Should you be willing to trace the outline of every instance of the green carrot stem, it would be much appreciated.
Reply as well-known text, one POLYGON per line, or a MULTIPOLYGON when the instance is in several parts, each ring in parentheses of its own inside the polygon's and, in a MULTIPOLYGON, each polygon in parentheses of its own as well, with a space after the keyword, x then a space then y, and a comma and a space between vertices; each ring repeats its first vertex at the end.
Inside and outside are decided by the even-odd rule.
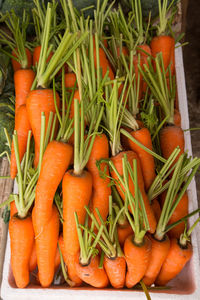
POLYGON ((23 189, 25 189, 27 181, 27 179, 28 165, 30 153, 30 149, 31 135, 32 133, 29 129, 27 142, 26 153, 25 164, 23 178, 23 189))
POLYGON ((74 287, 75 285, 75 283, 69 279, 66 271, 63 257, 59 244, 58 243, 58 248, 60 256, 61 266, 62 272, 65 280, 69 285, 70 287, 74 287))
POLYGON ((83 265, 88 263, 87 258, 87 254, 85 246, 82 235, 82 232, 79 224, 78 217, 77 213, 75 211, 74 216, 75 214, 75 219, 76 225, 78 236, 80 248, 80 254, 81 262, 83 265))

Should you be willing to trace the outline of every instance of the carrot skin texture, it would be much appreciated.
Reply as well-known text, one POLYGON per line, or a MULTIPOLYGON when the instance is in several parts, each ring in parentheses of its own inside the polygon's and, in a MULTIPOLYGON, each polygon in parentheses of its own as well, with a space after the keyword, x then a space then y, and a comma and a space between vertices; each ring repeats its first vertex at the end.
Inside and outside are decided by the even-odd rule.
POLYGON ((11 265, 16 284, 18 288, 25 288, 29 283, 29 263, 32 251, 34 240, 34 233, 32 221, 31 216, 21 219, 15 215, 10 219, 9 226, 9 230, 11 246, 11 265))
MULTIPOLYGON (((32 64, 32 55, 29 49, 27 48, 25 48, 26 53, 28 62, 27 67, 27 68, 31 68, 32 64)), ((12 64, 14 72, 15 72, 20 69, 22 68, 21 64, 17 61, 15 59, 11 59, 12 64)), ((12 51, 12 55, 15 57, 17 57, 16 52, 17 52, 16 49, 12 51)))
POLYGON ((151 243, 150 239, 146 236, 144 237, 142 245, 138 246, 139 245, 134 244, 133 240, 134 236, 130 235, 126 240, 124 244, 124 252, 128 270, 126 274, 126 279, 125 283, 127 288, 131 288, 139 282, 143 277, 147 269, 150 260, 151 252, 151 243))
POLYGON ((14 77, 15 95, 15 111, 17 112, 18 109, 21 105, 26 104, 26 99, 31 89, 35 76, 35 74, 33 70, 29 69, 19 69, 14 73, 14 77))
POLYGON ((123 288, 125 283, 126 267, 126 262, 124 257, 108 258, 105 254, 104 258, 104 262, 103 264, 107 275, 112 286, 117 289, 122 288, 123 288))
MULTIPOLYGON (((17 132, 18 141, 19 155, 20 163, 26 151, 28 135, 30 129, 31 131, 31 126, 29 121, 27 112, 26 105, 21 105, 16 112, 15 119, 15 129, 17 132)), ((13 180, 16 176, 17 174, 17 167, 13 141, 12 140, 11 151, 10 175, 13 180)))
POLYGON ((185 248, 181 248, 177 239, 173 237, 170 241, 170 248, 167 256, 165 261, 164 262, 157 278, 156 279, 155 284, 160 286, 160 285, 164 286, 165 285, 172 279, 176 277, 181 271, 184 267, 187 262, 189 261, 192 256, 193 252, 191 243, 187 243, 187 247, 185 248))
POLYGON ((170 241, 166 234, 165 238, 161 241, 158 240, 153 237, 154 236, 149 236, 149 238, 151 241, 152 247, 151 251, 150 260, 148 267, 142 280, 147 286, 151 286, 155 281, 156 277, 157 277, 164 262, 168 254, 170 247, 170 241))
POLYGON ((105 222, 108 214, 109 204, 109 197, 111 194, 111 188, 108 186, 110 182, 110 180, 107 176, 109 176, 109 172, 108 167, 105 162, 100 165, 100 167, 101 171, 106 173, 106 178, 102 178, 96 165, 96 162, 101 159, 105 159, 109 158, 109 145, 108 140, 105 134, 96 135, 93 146, 89 160, 87 164, 87 168, 91 174, 92 175, 93 187, 93 192, 91 200, 91 205, 92 205, 91 209, 98 221, 100 222, 100 221, 96 212, 95 208, 98 208, 101 215, 105 222))
POLYGON ((37 258, 38 270, 39 270, 38 274, 40 283, 42 287, 49 287, 53 280, 55 269, 55 260, 57 245, 59 234, 59 215, 56 207, 53 206, 51 218, 45 227, 38 229, 35 224, 37 217, 36 212, 34 207, 32 213, 34 231, 35 231, 36 250, 37 258))
POLYGON ((100 260, 98 255, 94 256, 96 257, 92 257, 88 265, 84 266, 79 263, 76 264, 76 268, 78 276, 85 282, 89 284, 94 287, 99 288, 103 288, 107 286, 109 282, 107 275, 104 269, 105 268, 99 269, 99 264, 100 260))
POLYGON ((65 249, 68 254, 73 256, 76 255, 79 250, 79 244, 76 226, 74 214, 76 212, 78 216, 79 221, 80 225, 84 223, 86 212, 84 208, 85 205, 88 206, 92 193, 92 178, 91 174, 87 171, 83 171, 81 175, 75 175, 71 169, 65 173, 62 184, 63 198, 63 220, 64 218, 63 227, 63 236, 65 249))
POLYGON ((44 153, 41 167, 41 171, 39 177, 36 187, 35 204, 35 209, 37 217, 35 224, 37 228, 41 228, 45 226, 48 222, 51 217, 52 211, 52 206, 55 193, 70 163, 73 153, 73 149, 71 145, 53 140, 53 141, 49 143, 44 153))
POLYGON ((170 125, 165 127, 160 131, 160 144, 162 153, 164 157, 164 158, 168 159, 171 154, 176 147, 179 146, 180 148, 180 152, 174 162, 174 165, 178 160, 178 159, 180 156, 184 151, 184 135, 183 130, 179 127, 174 125, 170 125))
MULTIPOLYGON (((153 156, 144 150, 136 144, 129 139, 129 149, 137 153, 138 156, 140 160, 142 172, 144 180, 145 189, 147 192, 149 188, 154 180, 156 176, 155 169, 155 164, 153 156)), ((140 130, 133 131, 130 133, 135 139, 149 149, 152 150, 152 144, 151 137, 150 133, 148 129, 144 127, 145 128, 138 129, 140 130)))
POLYGON ((72 280, 75 284, 76 287, 81 286, 82 282, 82 281, 78 276, 76 270, 76 264, 79 263, 79 259, 77 255, 71 256, 70 255, 66 253, 64 245, 63 235, 60 235, 59 240, 58 242, 63 256, 64 261, 67 267, 67 272, 70 280, 72 280))
MULTIPOLYGON (((45 113, 46 121, 46 130, 48 123, 49 115, 51 111, 54 113, 56 112, 54 102, 53 90, 49 89, 38 89, 30 92, 27 98, 27 110, 28 116, 31 126, 35 143, 35 155, 34 166, 37 167, 39 160, 40 139, 41 125, 41 113, 43 112, 45 113)), ((60 105, 60 99, 57 93, 56 94, 56 101, 58 109, 59 109, 60 105)))
MULTIPOLYGON (((142 173, 139 159, 136 153, 132 151, 124 151, 126 152, 121 152, 114 157, 111 158, 111 159, 120 175, 123 175, 122 159, 125 153, 127 155, 127 159, 132 167, 133 169, 133 159, 137 159, 137 167, 138 185, 140 189, 143 199, 149 223, 150 228, 149 232, 154 233, 156 228, 157 223, 153 212, 151 208, 149 200, 145 192, 144 187, 144 182, 142 173)), ((135 195, 135 190, 133 182, 129 175, 129 189, 133 196, 135 195)), ((125 200, 124 188, 117 185, 116 187, 122 199, 125 200)), ((118 180, 118 178, 114 171, 111 171, 111 175, 114 179, 118 180)))

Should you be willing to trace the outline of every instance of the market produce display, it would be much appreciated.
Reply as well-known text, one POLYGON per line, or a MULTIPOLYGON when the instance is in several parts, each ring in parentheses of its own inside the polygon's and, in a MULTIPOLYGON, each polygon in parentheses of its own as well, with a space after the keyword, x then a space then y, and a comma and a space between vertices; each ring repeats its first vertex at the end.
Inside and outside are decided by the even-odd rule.
MULTIPOLYGON (((27 36, 29 18, 25 10, 20 19, 13 10, 1 16, 10 32, 0 29, 1 52, 12 60, 15 95, 15 109, 0 98, 0 110, 15 121, 14 128, 1 131, 2 141, 10 150, 10 177, 18 183, 18 194, 12 194, 0 207, 7 206, 10 210, 9 232, 11 244, 11 267, 17 288, 26 288, 31 282, 46 289, 60 279, 60 284, 70 287, 91 286, 95 288, 133 289, 140 286, 149 298, 148 289, 165 286, 180 273, 192 256, 191 234, 200 219, 188 227, 188 218, 199 213, 199 209, 189 213, 187 189, 200 165, 200 158, 191 158, 184 148, 184 133, 182 129, 176 87, 175 62, 175 47, 179 37, 175 37, 171 26, 176 5, 166 0, 156 2, 159 13, 157 21, 143 11, 144 1, 130 0, 128 13, 107 0, 97 2, 92 14, 88 13, 86 8, 77 10, 72 0, 41 4, 39 0, 35 0, 31 15, 35 28, 34 36, 27 36), (168 13, 173 7, 173 14, 168 13)), ((2 90, 7 84, 6 78, 1 77, 2 90)))

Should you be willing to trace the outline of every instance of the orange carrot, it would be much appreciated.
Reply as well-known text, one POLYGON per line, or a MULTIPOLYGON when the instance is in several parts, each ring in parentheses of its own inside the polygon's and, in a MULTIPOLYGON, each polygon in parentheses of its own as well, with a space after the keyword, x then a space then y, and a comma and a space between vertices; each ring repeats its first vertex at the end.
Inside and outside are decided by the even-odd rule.
POLYGON ((12 217, 13 216, 18 212, 17 209, 16 204, 15 206, 15 201, 12 201, 10 204, 10 220, 12 217))
MULTIPOLYGON (((30 92, 27 98, 27 111, 33 134, 35 143, 35 158, 34 163, 35 167, 37 167, 39 159, 40 141, 41 119, 41 113, 43 112, 45 113, 46 121, 46 129, 48 124, 49 115, 51 111, 54 113, 56 112, 55 107, 53 94, 53 90, 49 89, 44 89, 40 89, 34 90, 30 92)), ((59 109, 60 104, 60 100, 58 94, 56 94, 56 101, 58 109, 59 109)))
POLYGON ((54 275, 55 269, 55 260, 57 245, 59 234, 59 215, 57 210, 55 206, 53 206, 51 218, 44 228, 37 228, 36 223, 38 217, 36 214, 35 208, 33 208, 32 216, 33 218, 33 225, 35 233, 36 249, 38 269, 39 280, 42 287, 48 287, 52 283, 54 275))
POLYGON ((158 198, 154 198, 151 202, 151 207, 153 211, 157 222, 158 222, 161 214, 161 208, 158 200, 156 199, 158 198))
POLYGON ((148 267, 142 280, 146 285, 151 286, 154 282, 156 278, 159 273, 162 266, 168 254, 170 247, 170 241, 167 235, 166 234, 162 240, 158 240, 152 236, 149 236, 150 240, 151 240, 152 246, 150 258, 150 261, 148 267))
POLYGON ((65 73, 65 87, 68 88, 73 88, 75 86, 76 80, 76 75, 72 72, 68 73, 65 73))
POLYGON ((59 250, 57 246, 56 251, 55 260, 55 264, 54 269, 55 267, 55 273, 57 271, 61 261, 60 256, 59 250))
POLYGON ((76 287, 80 286, 82 284, 82 280, 78 277, 76 270, 76 265, 78 262, 78 257, 77 255, 71 256, 70 255, 66 253, 64 245, 63 236, 64 235, 60 235, 59 240, 59 244, 64 261, 67 266, 67 270, 70 281, 71 279, 74 282, 76 287))
POLYGON ((36 248, 35 239, 33 245, 33 246, 30 259, 29 264, 29 268, 30 272, 34 271, 36 269, 37 265, 37 261, 36 248))
POLYGON ((93 192, 91 200, 91 210, 94 214, 94 216, 98 218, 95 208, 99 208, 98 209, 104 221, 106 221, 106 220, 108 213, 109 201, 109 197, 111 194, 111 188, 108 186, 110 182, 109 177, 109 171, 107 166, 106 163, 102 163, 100 166, 101 171, 106 173, 104 177, 105 178, 101 178, 101 174, 99 174, 99 171, 96 165, 96 162, 101 159, 106 158, 104 159, 109 158, 109 147, 108 140, 105 134, 101 134, 96 136, 94 142, 88 163, 87 164, 87 168, 91 174, 92 175, 93 185, 93 192))
MULTIPOLYGON (((40 58, 41 46, 42 45, 38 45, 38 46, 34 48, 33 55, 33 66, 36 66, 37 63, 37 66, 40 58)), ((48 63, 52 57, 53 56, 53 52, 52 50, 47 58, 46 63, 48 63)))
POLYGON ((11 265, 16 284, 18 288, 25 288, 29 283, 29 263, 32 251, 34 240, 34 234, 31 216, 26 217, 23 219, 19 218, 18 215, 14 215, 10 220, 9 225, 9 230, 11 245, 11 265))
POLYGON ((126 276, 126 287, 131 288, 139 282, 143 277, 148 267, 150 261, 151 253, 151 243, 150 239, 146 236, 144 238, 142 243, 137 245, 134 241, 134 237, 135 236, 131 235, 125 240, 124 247, 124 251, 125 257, 127 264, 128 270, 126 276))
POLYGON ((52 213, 52 206, 55 193, 68 167, 71 160, 73 154, 73 150, 71 145, 61 142, 53 141, 48 144, 46 149, 44 153, 39 177, 36 188, 35 203, 35 214, 37 215, 37 219, 35 221, 35 227, 39 228, 43 228, 49 221, 51 217, 52 213))
MULTIPOLYGON (((27 66, 26 66, 28 69, 31 68, 32 64, 32 55, 29 49, 27 48, 25 48, 27 59, 27 66)), ((12 64, 14 72, 15 72, 20 69, 22 68, 21 64, 15 59, 10 60, 12 61, 12 64)), ((18 54, 17 49, 14 49, 12 52, 12 54, 14 57, 18 57, 18 54)))
POLYGON ((79 244, 74 215, 75 211, 78 216, 80 224, 84 223, 86 213, 84 209, 85 204, 87 206, 91 197, 92 193, 92 178, 91 174, 87 171, 83 171, 81 175, 76 175, 71 169, 65 173, 62 184, 63 198, 63 217, 64 221, 63 226, 63 234, 64 244, 67 254, 72 256, 77 254, 79 250, 79 244))
POLYGON ((181 115, 179 111, 177 110, 179 109, 174 109, 174 124, 177 126, 181 127, 181 115))
MULTIPOLYGON (((28 134, 31 129, 27 113, 26 105, 21 105, 17 111, 16 110, 15 121, 15 130, 17 131, 18 139, 19 155, 20 163, 26 151, 26 148, 28 136, 28 134)), ((14 149, 14 145, 12 141, 11 150, 11 155, 10 174, 11 178, 14 179, 17 173, 17 167, 14 149)))
POLYGON ((18 109, 20 105, 26 104, 26 99, 31 89, 35 76, 35 74, 33 70, 29 69, 18 69, 14 74, 15 95, 15 111, 17 112, 18 109))
POLYGON ((116 256, 118 257, 112 258, 108 258, 105 254, 104 258, 104 262, 103 264, 108 277, 112 286, 115 288, 120 289, 118 288, 123 288, 125 283, 126 265, 126 261, 124 257, 116 256))
POLYGON ((108 278, 104 269, 104 268, 99 269, 99 262, 100 264, 99 256, 97 255, 93 257, 92 257, 88 265, 82 265, 78 262, 77 264, 76 262, 76 268, 78 276, 85 282, 89 284, 94 287, 99 288, 105 288, 108 284, 109 283, 108 278))
POLYGON ((172 279, 178 275, 185 265, 190 259, 192 256, 193 251, 191 243, 189 242, 184 246, 181 245, 178 239, 174 238, 173 237, 170 241, 170 248, 167 256, 163 264, 158 276, 155 281, 156 285, 165 285, 172 279))
POLYGON ((124 243, 126 239, 128 236, 133 234, 133 230, 130 224, 123 225, 119 225, 119 223, 117 227, 118 239, 121 247, 122 246, 123 248, 124 244, 124 243))

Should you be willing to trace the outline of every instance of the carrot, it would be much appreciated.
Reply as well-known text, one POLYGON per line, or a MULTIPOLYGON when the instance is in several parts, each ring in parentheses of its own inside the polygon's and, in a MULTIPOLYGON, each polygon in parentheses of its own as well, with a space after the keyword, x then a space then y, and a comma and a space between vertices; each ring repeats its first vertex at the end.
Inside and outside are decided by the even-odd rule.
POLYGON ((170 248, 167 256, 157 277, 155 283, 157 285, 165 285, 172 279, 178 275, 185 265, 190 259, 192 257, 193 249, 192 251, 192 246, 190 242, 186 242, 186 244, 185 245, 181 245, 178 239, 174 238, 173 237, 170 241, 170 248))
POLYGON ((55 269, 55 273, 57 271, 61 262, 60 255, 58 247, 56 249, 55 261, 55 265, 54 267, 55 269))
POLYGON ((98 255, 92 257, 88 265, 82 265, 78 262, 76 265, 76 270, 79 277, 85 282, 89 284, 94 287, 99 288, 105 288, 108 284, 109 283, 108 278, 104 269, 102 267, 100 270, 99 266, 100 260, 98 255))
POLYGON ((160 132, 160 144, 162 153, 164 158, 168 159, 171 154, 176 147, 179 146, 180 148, 180 152, 176 159, 174 163, 175 164, 180 156, 184 151, 184 135, 183 130, 179 127, 175 125, 170 125, 169 123, 169 125, 164 127, 160 132))
MULTIPOLYGON (((27 48, 25 48, 25 52, 27 57, 27 63, 26 67, 29 69, 31 68, 32 64, 32 56, 31 51, 27 48)), ((11 60, 14 72, 18 71, 19 70, 23 68, 21 67, 23 67, 21 63, 19 63, 16 59, 12 58, 11 60)), ((13 56, 17 58, 19 55, 17 49, 13 49, 12 54, 13 56)))
POLYGON ((29 283, 29 263, 31 255, 34 242, 34 234, 31 216, 28 216, 22 219, 15 214, 10 220, 9 225, 9 230, 11 245, 11 265, 16 284, 18 288, 25 288, 29 283))
POLYGON ((154 237, 153 236, 149 236, 149 238, 151 241, 152 247, 150 257, 150 261, 148 267, 142 280, 146 285, 151 286, 155 281, 156 277, 157 277, 164 262, 168 254, 170 247, 170 241, 167 235, 166 234, 162 240, 158 240, 154 237))
POLYGON ((33 70, 29 69, 18 69, 14 74, 15 95, 15 109, 16 113, 19 107, 20 106, 26 104, 26 99, 31 89, 35 76, 35 74, 33 70))
POLYGON ((151 243, 150 239, 146 236, 144 238, 142 243, 140 244, 135 244, 134 239, 134 235, 130 235, 125 241, 124 245, 124 249, 125 257, 128 269, 126 276, 126 287, 131 288, 139 282, 143 277, 148 267, 150 261, 151 253, 151 243))
POLYGON ((109 147, 108 140, 105 134, 101 134, 96 136, 94 142, 90 156, 90 157, 87 164, 87 168, 90 173, 91 173, 93 182, 93 192, 91 200, 91 211, 93 212, 96 217, 97 215, 95 208, 96 209, 97 207, 104 221, 106 221, 106 220, 108 213, 109 201, 109 197, 111 194, 111 188, 107 185, 109 185, 110 181, 108 177, 109 173, 108 167, 107 167, 106 163, 102 163, 99 170, 96 164, 97 161, 104 158, 109 158, 109 147), (104 174, 104 178, 101 178, 100 169, 102 173, 103 172, 107 174, 104 174))
MULTIPOLYGON (((140 65, 144 70, 143 66, 144 64, 148 65, 148 61, 147 58, 151 56, 152 52, 151 54, 151 48, 146 44, 141 44, 143 45, 138 45, 137 49, 137 53, 140 54, 140 65)), ((145 93, 147 89, 147 84, 143 78, 142 76, 141 78, 142 91, 145 95, 145 93)))
MULTIPOLYGON (((35 143, 35 158, 34 163, 35 167, 37 167, 39 159, 40 143, 40 138, 41 118, 41 113, 43 112, 45 113, 46 121, 46 129, 47 127, 48 121, 50 112, 51 112, 55 113, 56 111, 54 102, 54 98, 53 91, 50 89, 38 89, 30 92, 27 98, 27 104, 26 104, 28 116, 31 126, 35 143)), ((56 92, 56 104, 59 110, 60 103, 60 99, 58 94, 56 92)))
POLYGON ((119 58, 122 52, 124 56, 128 56, 129 52, 128 53, 128 48, 124 46, 122 46, 121 50, 119 46, 115 49, 117 50, 117 55, 119 58))
POLYGON ((126 239, 129 235, 133 234, 133 232, 132 228, 130 224, 126 224, 128 225, 118 225, 117 228, 118 239, 121 246, 123 246, 126 239))
POLYGON ((38 231, 44 227, 49 221, 52 214, 52 206, 55 193, 68 167, 71 160, 73 154, 73 150, 71 145, 61 142, 57 141, 53 141, 48 144, 43 156, 39 178, 36 186, 35 205, 35 211, 37 218, 35 221, 35 227, 38 231))
MULTIPOLYGON (((34 48, 33 55, 33 66, 36 66, 37 63, 37 66, 40 58, 41 46, 42 45, 38 45, 38 46, 34 48)), ((46 63, 48 63, 52 57, 53 56, 53 52, 52 50, 46 60, 46 63)))
POLYGON ((156 199, 158 198, 154 198, 151 202, 151 207, 153 211, 157 222, 158 222, 161 214, 161 208, 158 200, 156 199))
POLYGON ((71 170, 65 173, 62 183, 63 199, 63 217, 64 221, 63 226, 63 234, 64 244, 67 254, 72 256, 76 255, 79 250, 79 246, 78 237, 76 230, 76 225, 74 217, 74 212, 77 212, 79 219, 80 223, 83 224, 85 219, 85 210, 83 209, 85 205, 87 206, 91 197, 92 193, 92 177, 89 172, 84 170, 81 175, 76 174, 71 170))
POLYGON ((124 258, 119 256, 114 258, 109 258, 106 256, 104 256, 104 262, 103 264, 108 277, 112 286, 117 289, 122 288, 124 287, 125 279, 126 262, 124 258))
POLYGON ((76 270, 76 264, 78 263, 78 259, 77 255, 71 256, 67 253, 66 253, 64 245, 63 236, 64 235, 60 235, 59 240, 58 242, 64 259, 65 265, 66 263, 68 275, 71 281, 72 280, 74 282, 77 287, 81 285, 82 284, 82 280, 78 277, 76 270))
POLYGON ((29 264, 29 268, 30 272, 34 271, 36 269, 37 265, 37 261, 36 250, 36 246, 35 241, 34 241, 32 250, 30 259, 29 264))
MULTIPOLYGON (((129 139, 129 149, 137 153, 138 156, 141 164, 141 167, 144 180, 145 190, 148 191, 148 190, 156 176, 155 170, 155 166, 154 157, 129 139)), ((146 128, 141 128, 141 129, 133 131, 130 134, 137 140, 146 147, 152 150, 152 145, 151 136, 149 130, 146 128)))
POLYGON ((52 283, 54 275, 55 269, 55 260, 57 245, 59 234, 59 215, 57 209, 53 205, 52 214, 49 221, 44 228, 37 229, 36 222, 38 218, 34 207, 32 213, 34 232, 35 231, 36 250, 37 258, 39 280, 42 287, 48 287, 52 283))
MULTIPOLYGON (((22 159, 26 150, 27 141, 28 137, 28 134, 31 129, 27 113, 26 105, 21 105, 15 115, 15 130, 17 131, 18 139, 19 155, 20 163, 22 159)), ((11 155, 10 174, 10 175, 13 180, 16 176, 17 172, 17 167, 14 149, 14 144, 12 141, 11 150, 11 155)))
POLYGON ((65 87, 68 88, 73 88, 75 86, 76 80, 76 75, 72 72, 68 73, 65 73, 65 87))
POLYGON ((12 217, 13 216, 18 212, 15 202, 15 201, 12 201, 10 204, 10 220, 12 217))
POLYGON ((179 109, 174 109, 174 124, 177 126, 181 127, 181 115, 179 111, 177 110, 179 109))

